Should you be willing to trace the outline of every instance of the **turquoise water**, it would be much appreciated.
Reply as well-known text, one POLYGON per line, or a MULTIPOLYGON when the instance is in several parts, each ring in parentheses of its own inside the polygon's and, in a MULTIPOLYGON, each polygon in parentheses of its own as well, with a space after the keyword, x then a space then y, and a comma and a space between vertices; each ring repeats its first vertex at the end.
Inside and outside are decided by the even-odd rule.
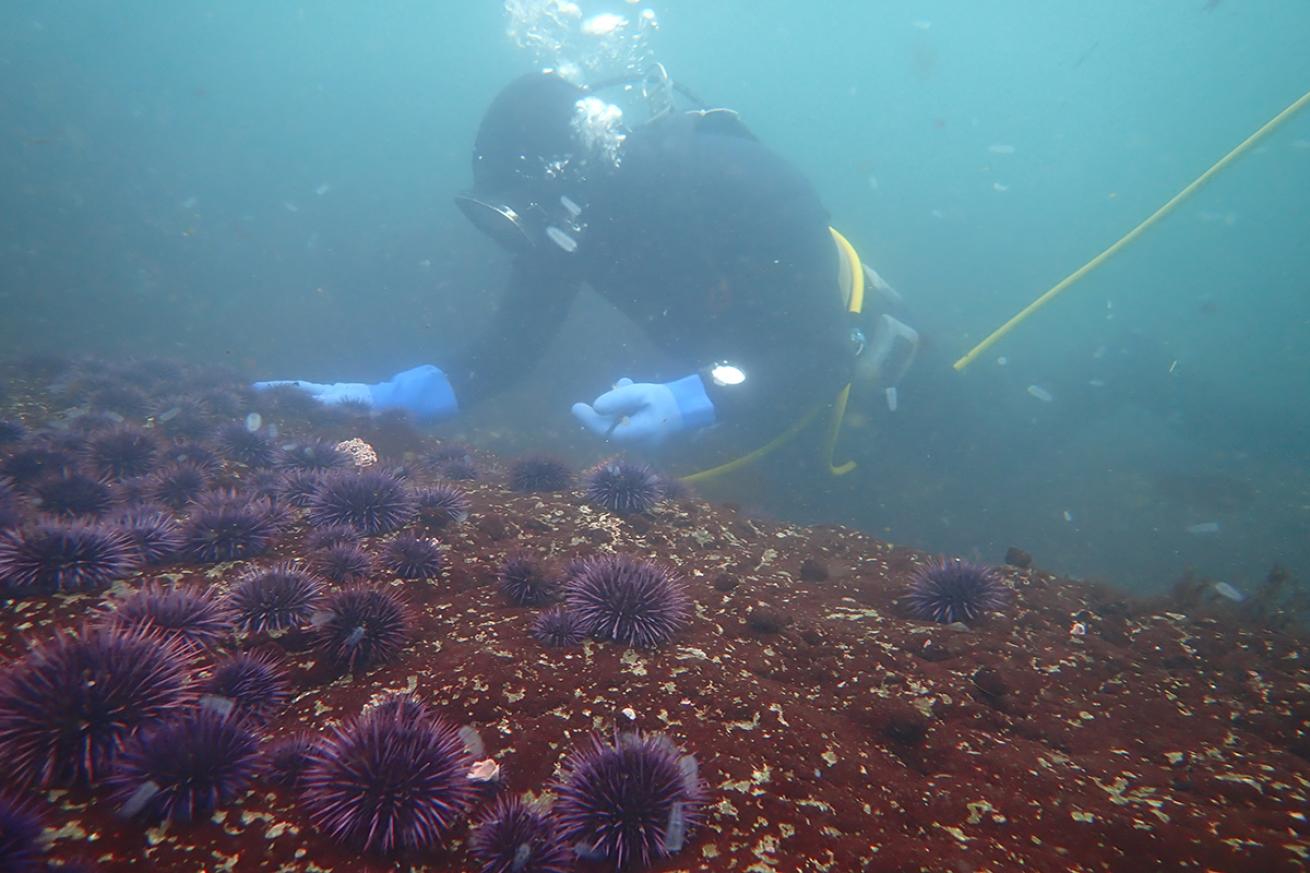
MULTIPOLYGON (((1310 477, 1304 469, 1310 379, 1303 348, 1310 331, 1310 214, 1310 111, 1292 120, 1123 253, 959 375, 948 365, 1018 308, 1101 250, 1310 86, 1310 7, 1295 0, 1135 2, 789 4, 663 0, 647 49, 710 103, 737 108, 754 131, 811 177, 839 227, 905 296, 926 345, 892 415, 875 408, 868 426, 849 431, 844 449, 861 467, 840 481, 806 479, 799 492, 725 492, 764 513, 855 524, 902 543, 996 561, 1014 543, 1051 569, 1158 591, 1190 567, 1242 587, 1260 579, 1275 561, 1310 575, 1310 477)), ((44 3, 11 1, 0 8, 3 102, 0 339, 6 349, 170 355, 236 364, 252 376, 366 380, 441 357, 484 322, 505 271, 501 256, 450 205, 467 182, 471 144, 484 105, 508 79, 538 62, 509 38, 501 3, 44 3)), ((540 444, 581 458, 600 450, 575 433, 566 408, 644 357, 638 336, 599 303, 583 301, 547 362, 504 402, 461 424, 514 448, 540 444)), ((646 4, 612 6, 632 16, 646 4)))

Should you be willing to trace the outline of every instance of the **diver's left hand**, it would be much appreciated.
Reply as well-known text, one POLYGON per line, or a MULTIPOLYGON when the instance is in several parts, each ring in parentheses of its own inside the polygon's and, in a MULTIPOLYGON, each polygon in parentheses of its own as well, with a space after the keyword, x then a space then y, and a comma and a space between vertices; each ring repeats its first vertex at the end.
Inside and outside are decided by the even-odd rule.
POLYGON ((699 375, 693 375, 668 383, 636 383, 627 378, 620 379, 611 390, 597 397, 592 404, 576 403, 572 408, 573 415, 595 435, 624 444, 659 445, 673 434, 713 424, 716 412, 699 375))

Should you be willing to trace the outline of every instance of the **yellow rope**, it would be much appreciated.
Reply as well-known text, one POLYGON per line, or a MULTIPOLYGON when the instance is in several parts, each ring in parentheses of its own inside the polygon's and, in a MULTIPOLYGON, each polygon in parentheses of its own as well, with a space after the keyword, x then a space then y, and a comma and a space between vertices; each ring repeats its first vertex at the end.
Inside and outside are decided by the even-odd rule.
MULTIPOLYGON (((727 474, 760 460, 796 437, 819 413, 825 404, 819 404, 768 443, 744 455, 720 465, 681 477, 681 481, 691 484, 707 481, 727 474)), ((838 466, 833 466, 833 456, 842 425, 851 387, 849 383, 837 395, 824 446, 824 461, 833 476, 845 475, 857 466, 852 460, 838 466)), ((864 271, 857 252, 842 234, 830 227, 830 231, 851 273, 851 290, 848 311, 859 314, 862 310, 864 299, 864 271)))
POLYGON ((1069 287, 1094 270, 1148 229, 1259 141, 1310 102, 1310 92, 1307 92, 1252 134, 1142 222, 1083 266, 1062 280, 1025 307, 952 365, 956 371, 962 371, 978 357, 1030 316, 1069 287))
POLYGON ((750 452, 724 464, 682 477, 681 481, 692 484, 716 478, 756 462, 789 442, 807 426, 812 422, 825 404, 821 404, 813 409, 768 443, 750 452))
MULTIPOLYGON (((823 460, 830 474, 834 476, 843 476, 856 468, 856 463, 849 460, 839 465, 834 465, 834 454, 841 433, 852 384, 848 382, 837 395, 823 446, 823 460)), ((847 310, 853 314, 859 315, 863 310, 865 288, 863 267, 857 252, 850 242, 837 230, 830 227, 830 231, 845 259, 847 266, 851 273, 851 292, 847 310)))

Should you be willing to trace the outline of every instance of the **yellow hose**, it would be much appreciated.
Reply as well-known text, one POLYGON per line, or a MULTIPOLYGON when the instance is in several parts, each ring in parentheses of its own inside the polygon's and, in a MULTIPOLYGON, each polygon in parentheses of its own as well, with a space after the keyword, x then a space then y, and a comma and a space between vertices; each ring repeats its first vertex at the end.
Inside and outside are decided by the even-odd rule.
MULTIPOLYGON (((834 454, 841 433, 852 384, 847 383, 837 395, 823 446, 823 460, 830 474, 834 476, 843 476, 856 468, 856 463, 849 460, 839 465, 834 465, 834 454)), ((857 252, 850 242, 838 231, 830 227, 830 232, 844 256, 852 277, 851 291, 848 303, 848 312, 859 315, 863 308, 865 287, 863 266, 857 252)))
MULTIPOLYGON (((681 477, 681 481, 691 484, 712 480, 756 462, 791 441, 814 420, 825 404, 820 403, 809 411, 771 441, 746 454, 720 465, 681 477)), ((833 456, 840 433, 851 387, 849 383, 837 395, 823 448, 823 458, 831 474, 835 476, 844 475, 857 467, 853 460, 834 467, 833 456)), ((851 287, 848 311, 858 314, 862 311, 864 299, 864 271, 858 254, 852 245, 842 234, 830 227, 831 234, 851 273, 851 287)))
POLYGON ((1259 141, 1310 102, 1310 90, 1248 137, 1143 221, 1106 249, 1030 303, 953 364, 955 371, 962 371, 977 358, 1030 316, 1069 287, 1094 270, 1143 233, 1259 141))

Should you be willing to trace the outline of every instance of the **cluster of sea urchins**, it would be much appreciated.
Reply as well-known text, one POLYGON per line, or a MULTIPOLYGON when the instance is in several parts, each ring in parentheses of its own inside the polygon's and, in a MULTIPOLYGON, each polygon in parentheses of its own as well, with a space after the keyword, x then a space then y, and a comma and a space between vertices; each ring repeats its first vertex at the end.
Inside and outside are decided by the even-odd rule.
MULTIPOLYGON (((310 819, 342 844, 385 857, 425 851, 441 844, 470 818, 485 795, 477 790, 488 764, 465 734, 413 698, 392 698, 316 735, 294 734, 261 750, 262 732, 291 700, 290 676, 277 647, 316 651, 320 663, 338 672, 358 672, 396 658, 414 631, 414 615, 399 586, 367 584, 379 571, 402 580, 432 579, 442 571, 442 554, 434 541, 405 531, 366 553, 359 539, 395 533, 415 522, 417 532, 460 522, 468 516, 469 497, 446 483, 414 489, 403 471, 352 468, 349 458, 331 444, 317 441, 280 442, 258 415, 237 420, 253 399, 226 373, 213 378, 162 362, 98 369, 90 364, 60 366, 60 400, 89 410, 65 430, 30 430, 17 422, 0 421, 0 598, 102 591, 144 567, 253 559, 273 550, 280 537, 299 518, 309 521, 308 562, 245 567, 222 596, 196 583, 172 584, 152 579, 110 599, 76 631, 61 631, 0 671, 0 752, 18 789, 72 786, 97 790, 124 819, 198 824, 238 798, 258 779, 295 789, 310 819)), ((554 808, 505 795, 481 811, 468 844, 484 873, 565 873, 580 859, 626 870, 676 853, 703 815, 704 791, 694 760, 661 733, 594 738, 569 757, 554 808)), ((660 566, 626 555, 609 555, 575 562, 562 581, 523 553, 503 565, 503 592, 516 605, 565 604, 540 614, 533 635, 550 645, 573 645, 587 636, 643 647, 665 644, 686 624, 690 608, 681 584, 660 566)), ((615 514, 645 513, 666 493, 659 477, 646 466, 621 459, 606 462, 586 475, 588 500, 615 514)), ((22 800, 0 796, 1 865, 14 860, 40 869, 39 825, 22 800)), ((562 462, 542 455, 520 460, 510 470, 510 488, 520 492, 568 488, 573 474, 562 462)), ((464 449, 437 460, 449 480, 477 477, 472 458, 464 449)), ((270 395, 256 406, 293 415, 312 416, 315 405, 270 395)))

